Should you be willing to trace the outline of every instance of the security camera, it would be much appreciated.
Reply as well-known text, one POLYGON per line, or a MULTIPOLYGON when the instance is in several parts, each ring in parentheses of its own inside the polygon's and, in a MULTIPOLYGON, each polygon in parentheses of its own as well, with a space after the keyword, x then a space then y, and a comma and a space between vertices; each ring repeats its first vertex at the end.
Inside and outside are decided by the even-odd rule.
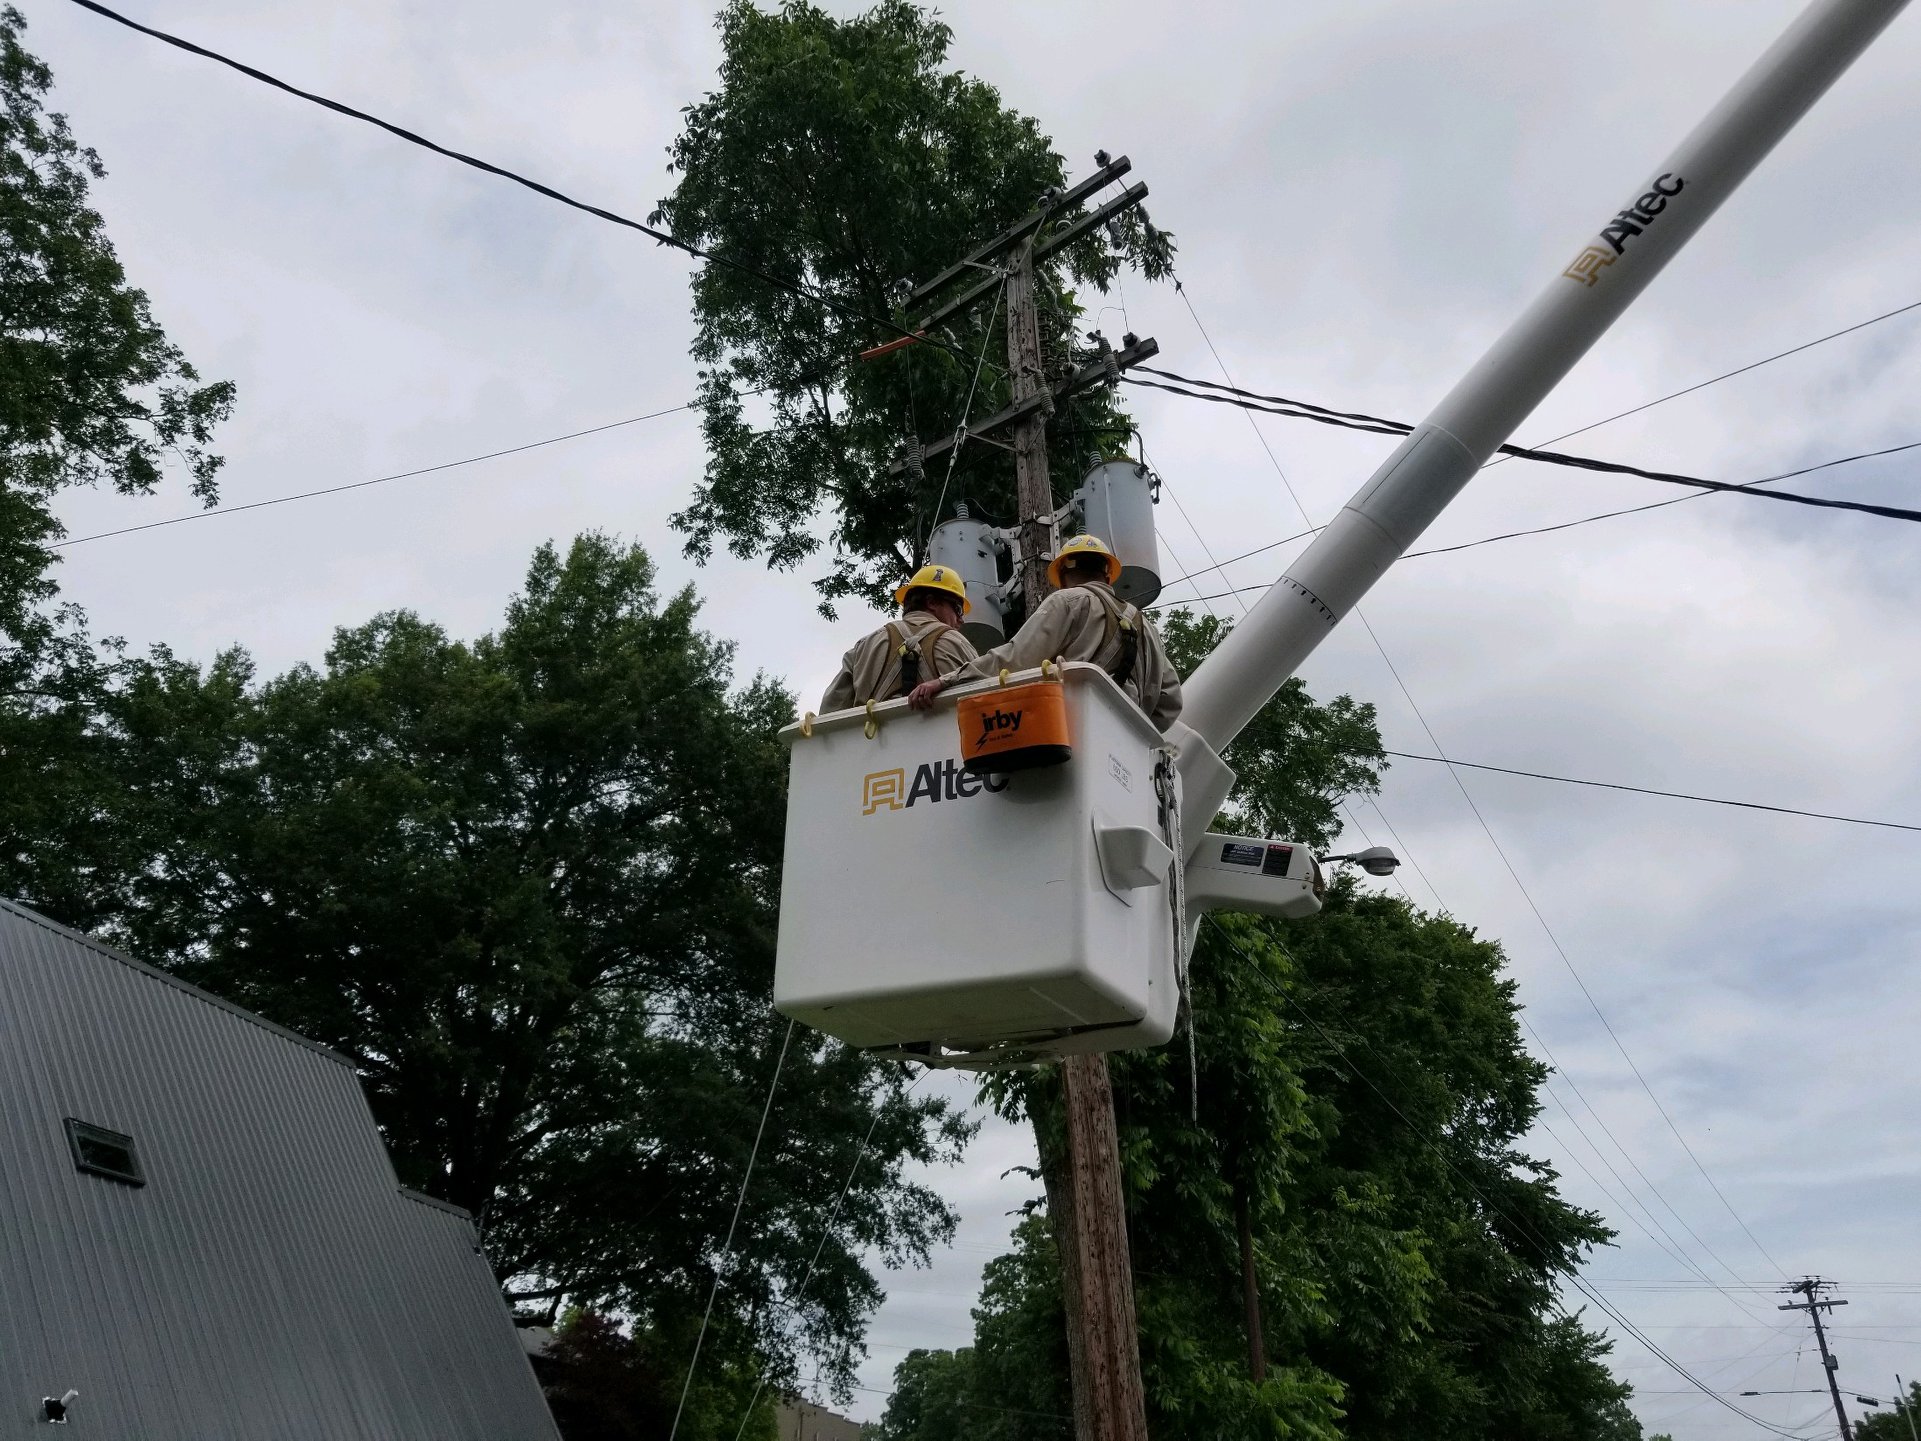
POLYGON ((68 1424, 67 1412, 73 1401, 77 1399, 79 1394, 76 1389, 69 1389, 59 1398, 43 1397, 43 1419, 50 1424, 68 1424))

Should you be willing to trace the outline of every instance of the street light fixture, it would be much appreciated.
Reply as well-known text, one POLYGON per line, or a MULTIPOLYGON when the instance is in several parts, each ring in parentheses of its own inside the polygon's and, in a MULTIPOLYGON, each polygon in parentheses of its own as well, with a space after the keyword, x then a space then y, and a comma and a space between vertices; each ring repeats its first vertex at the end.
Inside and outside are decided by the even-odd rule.
POLYGON ((1381 877, 1391 876, 1400 864, 1398 857, 1388 848, 1383 846, 1374 846, 1349 854, 1322 857, 1323 862, 1329 865, 1351 862, 1358 865, 1370 875, 1381 877))

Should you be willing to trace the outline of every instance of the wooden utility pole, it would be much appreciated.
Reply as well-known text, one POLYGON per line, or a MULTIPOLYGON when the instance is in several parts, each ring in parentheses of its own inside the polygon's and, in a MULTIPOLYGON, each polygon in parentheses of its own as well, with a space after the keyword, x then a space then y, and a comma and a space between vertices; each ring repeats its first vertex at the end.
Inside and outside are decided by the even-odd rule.
POLYGON ((1843 1404, 1837 1377, 1838 1362, 1829 1353, 1822 1321, 1822 1312, 1849 1303, 1845 1300, 1824 1299, 1820 1294, 1834 1284, 1815 1277, 1807 1277, 1802 1281, 1783 1288, 1787 1293, 1804 1295, 1806 1302, 1780 1305, 1776 1309, 1807 1312, 1813 1324, 1828 1386, 1839 1426, 1842 1441, 1853 1441, 1852 1429, 1843 1404))
MULTIPOLYGON (((1138 1332, 1111 1083, 1104 1054, 1065 1057, 1061 1069, 1066 1135, 1066 1192, 1070 1200, 1061 1243, 1077 1441, 1147 1441, 1144 1395, 1140 1374, 1138 1332)), ((1052 402, 1030 412, 1013 427, 1022 558, 1022 598, 1031 617, 1048 594, 1046 568, 1058 544, 1044 430, 1052 402)), ((1007 339, 1013 397, 1017 403, 1048 392, 1041 354, 1032 239, 1021 244, 1007 283, 1007 339)))
POLYGON ((1242 1275, 1245 1327, 1249 1351, 1250 1376, 1257 1387, 1265 1381, 1267 1368, 1259 1299, 1259 1291, 1248 1184, 1238 1180, 1235 1189, 1235 1209, 1242 1275))
MULTIPOLYGON (((1138 1331, 1113 1097, 1106 1058, 1100 1054, 1065 1057, 1060 1067, 1066 1136, 1064 1157, 1043 1146, 1042 1170, 1060 1250, 1077 1441, 1147 1441, 1138 1331)), ((1129 170, 1127 158, 1105 162, 1101 169, 1065 192, 1049 194, 1035 212, 913 293, 910 304, 928 298, 958 279, 989 275, 921 321, 923 334, 1005 285, 1007 348, 1012 391, 1010 404, 998 414, 962 427, 968 437, 1009 431, 1016 469, 1021 593, 1026 615, 1031 617, 1048 593, 1046 569, 1058 546, 1045 429, 1058 400, 1113 377, 1106 361, 1081 367, 1057 383, 1049 380, 1043 359, 1036 263, 1145 197, 1147 187, 1137 184, 1086 214, 1075 214, 1082 202, 1129 170)), ((1123 370, 1158 353, 1155 341, 1130 339, 1112 361, 1123 370)), ((923 464, 957 442, 951 439, 924 447, 923 464)))

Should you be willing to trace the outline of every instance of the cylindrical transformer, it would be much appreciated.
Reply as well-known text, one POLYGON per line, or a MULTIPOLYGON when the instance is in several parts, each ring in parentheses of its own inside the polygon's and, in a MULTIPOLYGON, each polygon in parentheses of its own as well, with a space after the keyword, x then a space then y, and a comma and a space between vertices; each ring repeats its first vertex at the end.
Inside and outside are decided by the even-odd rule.
POLYGON ((1120 598, 1145 608, 1157 599, 1163 585, 1157 547, 1151 474, 1144 466, 1130 459, 1103 462, 1088 474, 1079 493, 1086 532, 1105 541, 1121 561, 1123 569, 1114 589, 1120 598))
POLYGON ((962 517, 935 526, 930 539, 928 563, 950 567, 962 577, 971 606, 962 626, 963 633, 978 650, 985 651, 1002 643, 1007 638, 1003 605, 998 595, 999 583, 998 548, 993 528, 981 520, 962 517))

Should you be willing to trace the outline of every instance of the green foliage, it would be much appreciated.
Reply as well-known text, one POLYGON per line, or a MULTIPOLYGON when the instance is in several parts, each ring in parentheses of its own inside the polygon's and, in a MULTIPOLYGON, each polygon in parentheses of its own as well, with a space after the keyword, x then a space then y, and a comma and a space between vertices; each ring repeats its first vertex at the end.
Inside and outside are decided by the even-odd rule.
POLYGON ((105 174, 97 154, 78 145, 64 116, 45 110, 51 72, 21 44, 26 22, 15 8, 0 5, 0 894, 45 896, 85 924, 87 879, 115 843, 100 819, 117 801, 103 765, 95 705, 107 682, 111 657, 98 654, 75 607, 55 608, 51 545, 63 533, 50 505, 65 486, 106 483, 127 494, 153 490, 169 452, 185 467, 195 493, 211 504, 219 458, 206 450, 214 426, 232 407, 231 384, 204 384, 153 320, 144 293, 131 287, 88 197, 90 183, 105 174))
MULTIPOLYGON (((35 565, 35 550, 59 532, 43 502, 65 485, 108 483, 127 494, 152 490, 161 478, 163 455, 176 454, 186 465, 194 493, 211 505, 220 459, 206 451, 212 429, 232 408, 232 384, 198 385, 198 375, 152 319, 144 292, 130 287, 98 214, 88 204, 89 182, 106 174, 97 153, 78 145, 64 116, 44 109, 52 74, 19 43, 26 24, 16 8, 0 7, 0 318, 0 482, 4 487, 4 570, 35 565)), ((18 583, 0 584, 0 594, 21 595, 18 583)))
POLYGON ((1014 1234, 1014 1250, 990 1262, 984 1273, 981 1297, 974 1311, 976 1345, 956 1351, 913 1351, 896 1369, 894 1390, 875 1441, 1070 1441, 1073 1434, 1063 1313, 1055 1242, 1044 1214, 1026 1216, 1014 1234))
MULTIPOLYGON (((1451 921, 1342 885, 1316 920, 1292 925, 1237 917, 1204 926, 1193 969, 1197 1072, 1191 1078, 1184 1046, 1113 1057, 1151 1433, 1234 1438, 1546 1437, 1546 1441, 1637 1441, 1640 1433, 1604 1363, 1606 1344, 1556 1307, 1554 1284, 1609 1234, 1598 1218, 1560 1200, 1552 1171, 1520 1150, 1544 1071, 1522 1048, 1501 952, 1451 921), (1248 1204, 1262 1299, 1268 1379, 1256 1387, 1248 1373, 1235 1209, 1248 1204)), ((1003 1107, 1053 1125, 1055 1099, 1046 1078, 1000 1086, 1003 1107)), ((1032 1280, 1038 1302, 1058 1278, 1032 1280)))
POLYGON ((1866 1413, 1853 1422, 1855 1441, 1912 1441, 1913 1432, 1910 1426, 1921 1426, 1921 1383, 1909 1383, 1907 1393, 1892 1398, 1892 1404, 1886 1409, 1866 1413))
MULTIPOLYGON (((240 651, 200 668, 164 653, 126 667, 111 713, 123 827, 144 847, 96 904, 131 950, 349 1055, 357 1065, 403 1181, 477 1213, 494 1267, 523 1301, 615 1308, 652 1336, 672 1335, 704 1301, 786 1026, 768 1010, 784 805, 784 753, 773 732, 793 714, 791 698, 767 680, 731 686, 731 649, 700 631, 692 592, 658 599, 646 554, 590 534, 563 553, 543 546, 500 631, 465 644, 405 611, 338 632, 326 661, 260 684, 240 651)), ((904 1168, 953 1158, 971 1128, 939 1101, 909 1097, 903 1072, 796 1030, 716 1313, 719 1332, 765 1355, 777 1380, 811 1352, 830 1385, 850 1378, 850 1349, 880 1294, 862 1253, 913 1261, 952 1232, 949 1208, 904 1168), (820 1237, 820 1197, 838 1186, 871 1122, 874 1138, 802 1307, 793 1301, 820 1237)))
MULTIPOLYGON (((690 1325, 628 1337, 611 1318, 587 1311, 574 1311, 558 1329, 555 1340, 537 1364, 549 1405, 564 1441, 656 1441, 672 1431, 695 1338, 690 1325)), ((692 1441, 736 1441, 772 1441, 776 1438, 775 1393, 759 1386, 755 1370, 727 1357, 724 1353, 697 1373, 688 1391, 678 1433, 692 1441), (754 1411, 743 1429, 741 1418, 751 1404, 754 1411)))
MULTIPOLYGON (((800 0, 763 13, 748 0, 730 0, 718 19, 723 51, 719 89, 688 109, 668 167, 680 178, 656 215, 679 238, 823 296, 836 308, 799 298, 726 266, 708 265, 695 278, 696 343, 708 467, 691 505, 675 519, 700 557, 719 543, 783 568, 799 565, 823 546, 818 516, 826 511, 832 568, 817 581, 825 609, 848 595, 880 600, 915 562, 940 500, 972 499, 992 514, 1012 515, 1013 471, 1002 451, 980 444, 964 447, 948 485, 946 458, 928 464, 924 483, 886 469, 907 437, 935 440, 1007 403, 1004 324, 990 322, 991 300, 950 323, 951 346, 919 344, 866 363, 854 356, 895 333, 856 316, 879 317, 911 329, 904 282, 926 281, 1033 209, 1045 189, 1064 184, 1067 167, 1034 120, 1009 109, 991 86, 946 66, 951 30, 928 9, 890 0, 845 21, 800 0), (978 357, 985 354, 977 395, 966 405, 978 357)), ((1119 228, 1119 245, 1099 230, 1042 264, 1043 351, 1052 374, 1092 354, 1076 336, 1075 280, 1105 289, 1125 259, 1153 278, 1168 273, 1172 241, 1132 214, 1119 228)), ((1094 460, 1124 441, 1126 421, 1106 393, 1090 392, 1061 407, 1048 431, 1056 488, 1071 489, 1094 460)))

